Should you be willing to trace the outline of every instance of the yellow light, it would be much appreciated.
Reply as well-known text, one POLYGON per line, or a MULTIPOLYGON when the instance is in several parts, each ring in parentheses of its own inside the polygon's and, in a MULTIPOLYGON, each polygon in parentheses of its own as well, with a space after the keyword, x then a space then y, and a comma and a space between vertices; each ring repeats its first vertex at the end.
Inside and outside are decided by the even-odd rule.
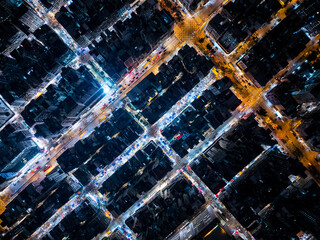
POLYGON ((36 98, 40 97, 43 93, 41 90, 36 96, 36 98))
POLYGON ((234 66, 230 63, 229 62, 230 69, 231 67, 234 71, 235 70, 234 66))
POLYGON ((150 61, 147 61, 146 65, 145 63, 143 67, 144 69, 148 64, 149 66, 150 61))
POLYGON ((226 231, 220 226, 219 226, 221 230, 222 234, 226 234, 226 231))
POLYGON ((101 122, 107 117, 105 115, 98 121, 101 122))
MULTIPOLYGON (((5 203, 0 199, 0 214, 1 214, 5 211, 6 207, 5 203)), ((0 221, 0 223, 1 223, 1 222, 0 221)))
POLYGON ((189 176, 185 173, 183 173, 188 180, 189 178, 189 176))
POLYGON ((84 131, 78 136, 83 137, 83 135, 88 131, 86 130, 84 131))
POLYGON ((45 172, 47 175, 49 173, 54 169, 53 166, 50 166, 45 172))
POLYGON ((105 212, 105 216, 110 219, 111 219, 110 213, 107 209, 105 212))
POLYGON ((179 46, 179 47, 183 46, 186 42, 187 41, 183 41, 179 46))
POLYGON ((229 3, 231 1, 229 0, 225 0, 223 3, 223 5, 225 5, 229 3))
POLYGON ((219 225, 217 225, 207 233, 204 237, 205 238, 211 234, 219 225))
POLYGON ((218 73, 214 67, 212 70, 212 72, 216 75, 218 75, 218 73))

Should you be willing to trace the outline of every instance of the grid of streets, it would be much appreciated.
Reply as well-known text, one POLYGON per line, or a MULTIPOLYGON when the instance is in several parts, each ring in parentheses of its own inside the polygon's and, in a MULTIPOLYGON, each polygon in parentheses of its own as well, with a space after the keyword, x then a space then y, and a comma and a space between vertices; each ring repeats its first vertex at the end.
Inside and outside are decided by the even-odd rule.
MULTIPOLYGON (((11 105, 15 115, 4 126, 23 122, 39 151, 2 185, 1 196, 2 239, 56 239, 63 237, 76 240, 83 228, 96 230, 82 234, 92 239, 191 239, 206 230, 212 224, 236 239, 255 239, 256 229, 251 225, 259 223, 258 216, 269 210, 272 199, 284 192, 290 192, 290 185, 275 173, 274 179, 282 179, 278 187, 261 171, 261 167, 281 172, 294 184, 320 184, 319 154, 299 130, 301 119, 291 115, 279 107, 270 96, 289 78, 301 69, 309 69, 318 64, 317 59, 310 60, 310 54, 319 53, 319 34, 310 35, 307 28, 289 31, 285 34, 302 35, 290 48, 300 49, 284 63, 271 58, 270 62, 255 63, 255 55, 263 53, 258 49, 267 46, 270 36, 297 18, 298 13, 305 13, 302 23, 314 13, 312 9, 304 10, 312 1, 303 0, 250 2, 252 8, 265 4, 268 9, 251 30, 236 29, 232 21, 247 21, 246 12, 238 18, 229 16, 234 10, 229 3, 241 6, 241 1, 204 0, 194 8, 190 8, 190 1, 176 0, 143 0, 127 1, 109 21, 96 19, 105 31, 93 30, 87 33, 85 38, 79 37, 67 23, 70 16, 65 12, 77 10, 73 4, 78 1, 57 1, 58 6, 48 6, 50 1, 26 0, 23 4, 34 10, 36 15, 42 19, 43 25, 32 35, 41 42, 41 29, 46 29, 57 36, 71 51, 72 59, 48 82, 29 95, 21 105, 11 105), (47 121, 41 114, 36 121, 29 117, 48 102, 52 91, 59 93, 60 89, 73 90, 82 88, 92 100, 84 99, 80 107, 71 100, 63 105, 70 113, 59 129, 49 130, 41 125, 47 121), (239 186, 239 201, 250 201, 241 195, 242 185, 254 186, 252 177, 256 175, 259 180, 274 190, 256 205, 252 204, 251 208, 258 212, 254 217, 249 214, 245 220, 237 210, 238 204, 232 202, 232 196, 239 186), (124 42, 132 36, 132 42, 139 38, 146 17, 155 23, 143 32, 142 44, 132 49, 124 42), (262 73, 264 64, 274 64, 273 73, 262 73), (25 198, 19 217, 13 207, 25 198), (228 28, 240 35, 228 37, 228 28), (113 60, 109 57, 117 51, 120 53, 113 60), (75 78, 79 79, 70 84, 65 83, 75 78), (74 221, 75 229, 68 227, 74 221)), ((258 190, 247 193, 255 197, 258 190)), ((267 229, 260 230, 265 234, 269 234, 267 229)))

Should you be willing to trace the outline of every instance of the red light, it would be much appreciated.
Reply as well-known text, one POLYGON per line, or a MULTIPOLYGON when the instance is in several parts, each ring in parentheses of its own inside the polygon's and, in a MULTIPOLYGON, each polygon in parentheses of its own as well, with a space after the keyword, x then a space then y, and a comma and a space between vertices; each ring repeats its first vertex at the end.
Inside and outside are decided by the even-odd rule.
POLYGON ((181 134, 177 136, 177 139, 179 139, 184 135, 182 134, 181 134))

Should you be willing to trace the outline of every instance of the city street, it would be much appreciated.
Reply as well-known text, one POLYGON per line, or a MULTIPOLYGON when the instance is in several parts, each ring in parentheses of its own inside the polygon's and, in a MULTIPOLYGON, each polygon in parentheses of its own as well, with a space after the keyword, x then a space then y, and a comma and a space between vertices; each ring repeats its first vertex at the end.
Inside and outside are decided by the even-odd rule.
MULTIPOLYGON (((174 25, 174 33, 166 38, 130 71, 122 77, 116 85, 103 70, 86 49, 81 48, 55 18, 54 13, 47 10, 39 0, 27 0, 42 18, 78 56, 73 62, 75 68, 81 65, 86 66, 103 87, 105 95, 99 102, 85 112, 76 123, 60 137, 49 142, 42 139, 33 138, 43 152, 38 154, 23 167, 18 174, 0 194, 1 199, 6 206, 30 184, 45 177, 53 169, 58 166, 57 160, 67 149, 72 147, 81 139, 88 137, 99 126, 112 117, 112 112, 118 108, 125 107, 134 115, 134 119, 143 127, 144 133, 128 147, 85 186, 77 193, 39 228, 33 233, 30 239, 41 239, 48 233, 65 217, 82 203, 86 198, 90 198, 100 203, 102 210, 110 215, 111 222, 108 228, 95 239, 101 239, 119 229, 130 239, 136 239, 137 235, 126 225, 125 221, 152 200, 179 177, 184 177, 190 180, 205 198, 206 202, 202 210, 212 207, 215 215, 223 222, 228 230, 242 239, 249 240, 254 239, 219 200, 219 196, 214 194, 202 181, 188 165, 222 136, 236 127, 240 120, 252 113, 256 115, 260 124, 270 129, 281 148, 293 157, 298 156, 299 161, 308 169, 316 182, 320 185, 320 166, 316 159, 318 153, 313 151, 295 130, 297 122, 282 115, 278 109, 266 99, 266 94, 279 83, 278 79, 295 70, 305 59, 307 53, 313 49, 319 48, 319 35, 311 39, 306 48, 282 70, 272 78, 265 87, 258 87, 254 83, 235 62, 240 61, 242 57, 255 43, 278 25, 286 16, 288 9, 293 8, 302 2, 297 0, 291 1, 278 11, 270 22, 264 25, 238 45, 231 53, 226 53, 205 28, 214 15, 218 13, 226 2, 221 0, 213 1, 211 0, 192 16, 181 3, 171 0, 172 4, 178 4, 183 20, 174 25), (194 87, 168 110, 157 122, 152 125, 145 124, 138 116, 138 112, 131 109, 122 101, 132 89, 151 73, 157 74, 160 66, 166 63, 186 44, 195 48, 199 54, 204 55, 214 63, 214 68, 194 87), (242 103, 223 124, 216 129, 211 128, 206 134, 206 138, 189 151, 187 155, 182 158, 171 148, 168 140, 160 132, 171 124, 195 99, 199 98, 210 85, 225 76, 229 77, 233 83, 232 91, 242 103), (145 193, 126 211, 117 218, 111 216, 105 204, 107 199, 98 191, 102 184, 139 151, 145 147, 152 140, 156 142, 173 163, 173 169, 149 191, 145 193), (267 112, 265 116, 259 115, 256 110, 263 108, 267 112), (89 61, 82 63, 79 58, 85 55, 89 61), (215 52, 209 50, 208 46, 216 48, 215 52)), ((268 149, 258 156, 237 175, 235 179, 257 164, 268 149)), ((137 0, 131 6, 131 10, 126 13, 122 20, 126 18, 140 6, 145 0, 137 0)), ((44 93, 48 85, 56 82, 61 77, 57 76, 29 100, 33 99, 44 93)), ((176 17, 169 7, 165 5, 165 1, 159 0, 162 7, 176 17)), ((183 231, 187 223, 182 223, 175 232, 183 231)), ((226 182, 227 188, 232 182, 226 182)), ((18 109, 18 115, 23 109, 18 109)))

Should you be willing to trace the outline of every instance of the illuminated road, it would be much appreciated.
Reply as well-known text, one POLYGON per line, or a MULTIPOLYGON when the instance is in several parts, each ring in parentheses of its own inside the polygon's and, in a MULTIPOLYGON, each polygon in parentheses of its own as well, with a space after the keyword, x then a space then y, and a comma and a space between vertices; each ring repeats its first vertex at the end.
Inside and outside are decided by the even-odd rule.
MULTIPOLYGON (((215 141, 219 138, 225 133, 235 127, 241 119, 247 112, 245 111, 242 113, 238 111, 235 111, 232 117, 231 117, 222 125, 217 129, 210 132, 204 141, 200 143, 187 154, 184 158, 180 158, 167 144, 167 142, 164 137, 162 137, 158 131, 157 138, 150 138, 157 142, 157 143, 170 158, 174 160, 174 164, 173 169, 148 192, 144 194, 141 198, 124 213, 117 218, 110 226, 102 236, 107 235, 108 231, 113 231, 117 228, 126 226, 125 222, 128 217, 133 215, 134 213, 148 202, 149 202, 175 178, 181 169, 186 167, 192 160, 200 154, 215 141)), ((236 222, 235 219, 232 219, 232 226, 234 225, 236 229, 242 229, 241 225, 236 222)), ((221 205, 215 197, 215 202, 210 198, 211 203, 217 205, 217 206, 221 205)), ((201 188, 203 192, 207 190, 207 188, 201 188)), ((190 180, 195 181, 191 177, 190 180)))
MULTIPOLYGON (((103 171, 94 178, 92 182, 88 184, 89 188, 92 186, 99 188, 103 182, 113 174, 117 169, 123 165, 139 150, 152 140, 159 140, 154 138, 154 136, 146 134, 148 130, 144 133, 119 156, 108 166, 105 167, 103 171)), ((175 117, 179 115, 186 107, 198 97, 200 96, 203 91, 205 91, 208 85, 215 81, 212 77, 211 73, 207 76, 189 92, 179 101, 162 117, 152 126, 149 128, 163 129, 173 121, 175 117)), ((46 232, 50 231, 61 219, 61 214, 57 213, 55 217, 53 217, 40 229, 39 229, 34 233, 33 238, 38 239, 45 235, 46 232)), ((228 129, 236 123, 235 119, 230 119, 232 120, 226 122, 226 126, 223 127, 223 131, 221 133, 228 129)), ((168 150, 167 154, 172 160, 174 153, 169 146, 165 146, 168 150)), ((185 165, 194 158, 193 154, 195 154, 199 151, 193 151, 191 156, 188 158, 188 162, 182 163, 185 165)), ((165 141, 161 135, 160 139, 162 148, 165 141)), ((68 210, 73 209, 69 206, 65 206, 64 209, 68 210)), ((203 144, 208 144, 208 142, 204 140, 203 144)), ((64 211, 64 216, 68 214, 68 212, 64 211)), ((240 115, 236 115, 238 121, 240 115)), ((74 202, 66 204, 74 204, 74 202)), ((211 134, 216 135, 216 132, 211 134)))
POLYGON ((194 173, 192 169, 186 167, 183 171, 184 175, 202 192, 203 192, 207 202, 206 205, 210 205, 213 206, 215 214, 216 214, 223 224, 225 229, 227 228, 230 233, 237 231, 241 233, 246 237, 242 239, 250 240, 248 239, 254 239, 249 232, 246 231, 235 218, 227 209, 223 204, 215 195, 198 176, 194 173))
MULTIPOLYGON (((95 185, 98 186, 108 177, 119 167, 123 165, 134 153, 148 142, 149 142, 148 136, 143 136, 139 139, 111 164, 112 167, 106 168, 104 172, 103 172, 93 180, 95 185), (137 149, 136 146, 141 146, 137 149)), ((185 108, 184 104, 185 105, 189 103, 203 91, 210 80, 211 80, 209 76, 202 82, 187 96, 180 101, 173 107, 172 111, 167 112, 156 124, 159 124, 161 128, 170 123, 178 114, 177 109, 181 111, 185 108)), ((71 201, 62 208, 61 213, 58 213, 52 217, 49 221, 36 231, 32 237, 37 239, 44 235, 48 231, 54 227, 66 214, 76 207, 77 204, 73 201, 71 201)), ((77 136, 78 125, 82 125, 84 123, 80 122, 74 126, 76 131, 69 130, 69 135, 62 137, 62 141, 59 146, 63 146, 64 149, 68 145, 72 146, 77 140, 75 137, 77 136), (72 134, 73 131, 76 134, 72 134)), ((208 140, 203 142, 200 146, 195 149, 186 157, 187 161, 181 162, 181 164, 187 165, 194 157, 193 154, 199 153, 199 149, 203 150, 212 143, 212 140, 208 140)), ((233 120, 226 122, 224 126, 221 127, 221 134, 232 127, 230 126, 235 123, 234 119, 233 120)), ((56 155, 55 151, 50 151, 50 153, 54 152, 53 157, 51 156, 50 160, 51 162, 59 156, 63 152, 59 149, 63 148, 58 146, 57 153, 56 155)), ((123 90, 127 87, 129 89, 133 87, 125 79, 125 78, 119 89, 123 90)), ((165 141, 160 139, 161 143, 165 145, 165 141)), ((91 130, 88 126, 84 129, 91 131, 91 130)), ((99 109, 101 107, 101 103, 100 106, 95 107, 95 109, 99 109)), ((219 134, 214 133, 213 135, 219 136, 219 134)), ((177 47, 170 45, 174 49, 177 47)), ((116 93, 115 98, 119 97, 116 93)), ((235 118, 237 121, 241 118, 235 118)), ((131 74, 135 74, 134 70, 131 74)), ((176 164, 176 168, 180 165, 176 164)), ((167 145, 166 147, 171 151, 167 145)), ((88 113, 87 116, 91 116, 88 113)), ((95 126, 97 124, 92 124, 95 126)), ((155 189, 159 188, 157 186, 155 189)), ((171 157, 170 152, 169 155, 171 157)))
MULTIPOLYGON (((128 161, 137 151, 145 146, 152 139, 158 141, 159 139, 159 144, 172 160, 180 159, 171 149, 166 143, 166 140, 161 136, 156 139, 154 139, 154 136, 150 136, 144 133, 144 134, 130 146, 118 157, 97 176, 90 185, 95 185, 97 188, 120 167, 128 161)), ((152 126, 149 128, 163 129, 173 121, 175 117, 179 115, 190 103, 200 96, 202 92, 206 90, 208 85, 212 84, 215 80, 211 72, 208 76, 201 80, 199 84, 198 84, 180 100, 162 117, 152 126)), ((211 144, 213 141, 211 137, 214 135, 219 136, 228 130, 237 123, 244 114, 244 108, 240 107, 242 114, 239 110, 235 117, 226 122, 220 129, 217 135, 215 131, 211 133, 212 136, 207 138, 210 140, 205 141, 196 149, 195 149, 186 157, 187 161, 181 162, 179 160, 179 166, 177 163, 175 170, 187 164, 199 153, 199 148, 202 151, 211 144)), ((54 227, 61 219, 61 214, 56 214, 55 218, 53 217, 49 222, 44 225, 46 230, 45 232, 43 227, 36 232, 34 236, 38 238, 54 227)), ((69 207, 71 206, 63 208, 69 210, 73 208, 69 207)), ((64 212, 63 216, 67 215, 67 212, 64 212)))
POLYGON ((31 6, 46 23, 50 27, 54 30, 57 34, 72 51, 78 55, 85 54, 87 59, 89 59, 89 63, 84 63, 100 83, 102 87, 106 88, 110 87, 113 83, 112 79, 102 70, 96 62, 90 55, 87 50, 78 45, 64 28, 55 18, 55 16, 53 12, 47 10, 42 4, 39 0, 26 0, 29 5, 31 6))
POLYGON ((178 51, 182 44, 173 36, 163 40, 165 41, 134 69, 131 73, 126 75, 118 85, 117 89, 111 89, 107 92, 105 97, 101 100, 91 109, 81 117, 82 118, 64 134, 59 139, 53 140, 47 148, 47 151, 39 157, 31 160, 19 171, 21 174, 15 178, 14 182, 1 192, 0 195, 6 205, 12 201, 26 186, 36 179, 41 172, 41 169, 48 165, 57 166, 56 159, 68 148, 73 146, 81 137, 82 133, 87 132, 83 137, 85 137, 101 124, 101 120, 106 116, 109 117, 113 109, 121 106, 121 99, 126 96, 127 91, 128 92, 146 76, 153 71, 157 71, 158 67, 178 51), (149 58, 153 59, 146 67, 145 64, 149 58), (39 170, 35 174, 31 171, 35 169, 39 166, 39 170), (51 147, 56 144, 58 146, 51 147))
MULTIPOLYGON (((267 111, 267 117, 260 116, 266 126, 270 128, 275 134, 276 138, 280 145, 284 147, 292 157, 297 157, 300 161, 310 172, 317 183, 320 184, 320 165, 316 160, 317 152, 312 152, 303 139, 298 134, 294 132, 295 127, 292 121, 282 116, 280 112, 266 99, 263 93, 268 92, 270 88, 276 84, 276 79, 281 77, 287 72, 292 71, 298 67, 303 60, 303 56, 309 51, 314 48, 318 48, 319 46, 317 42, 320 37, 318 34, 315 38, 311 39, 307 46, 307 48, 303 51, 283 69, 271 79, 269 83, 263 88, 258 88, 252 84, 248 84, 250 81, 240 69, 236 66, 230 69, 230 64, 223 64, 228 62, 228 57, 226 56, 220 63, 224 68, 230 71, 224 73, 234 81, 235 87, 237 87, 236 95, 247 104, 254 106, 254 110, 260 107, 267 111), (243 88, 244 84, 246 88, 243 88)), ((216 61, 219 58, 215 57, 216 61)), ((221 52, 219 56, 221 58, 221 52)))
MULTIPOLYGON (((294 0, 290 1, 284 6, 275 14, 274 15, 270 22, 265 24, 257 30, 253 34, 246 38, 243 42, 239 43, 237 47, 229 54, 225 56, 228 60, 230 62, 235 62, 247 51, 253 46, 255 45, 258 40, 263 38, 266 34, 276 27, 279 23, 287 17, 287 12, 291 9, 296 7, 301 4, 304 0, 294 0)), ((222 48, 221 44, 219 46, 222 48)))
MULTIPOLYGON (((264 119, 270 129, 271 128, 276 135, 278 140, 281 145, 285 145, 289 151, 289 153, 294 153, 293 155, 297 156, 296 152, 297 148, 304 155, 298 159, 310 170, 310 166, 319 166, 315 159, 316 153, 310 151, 302 141, 300 138, 298 139, 294 136, 291 125, 289 120, 284 119, 274 106, 273 106, 264 98, 263 91, 268 91, 268 86, 264 89, 255 87, 246 77, 237 66, 230 67, 226 58, 222 58, 222 61, 217 61, 218 63, 223 65, 224 68, 228 70, 229 74, 226 74, 235 82, 235 87, 234 91, 239 98, 243 100, 247 108, 257 109, 259 106, 267 110, 268 119, 264 119), (280 137, 281 135, 285 136, 289 139, 295 139, 288 141, 284 141, 280 137), (276 124, 280 128, 273 129, 276 124), (278 120, 280 115, 281 120, 278 120), (237 76, 237 79, 233 76, 237 76), (242 86, 245 85, 245 88, 242 86)), ((177 38, 186 41, 195 41, 195 46, 199 45, 197 34, 201 35, 202 24, 187 17, 186 22, 175 28, 175 34, 177 34, 177 38)), ((122 222, 123 225, 126 217, 132 215, 136 209, 144 204, 137 202, 128 212, 123 214, 124 218, 123 220, 117 220, 117 222, 122 222)), ((155 192, 150 192, 144 196, 154 196, 155 192)), ((213 56, 214 60, 221 58, 221 53, 217 56, 213 56)), ((201 150, 197 149, 198 153, 205 149, 201 147, 201 150)), ((240 230, 241 226, 238 225, 235 229, 240 230)), ((288 65, 293 66, 295 61, 288 65)), ((156 192, 158 185, 153 189, 156 192)), ((199 46, 200 50, 203 46, 199 46)), ((308 47, 306 51, 310 50, 308 47)), ((193 159, 194 156, 190 158, 193 159)))
MULTIPOLYGON (((113 110, 121 106, 121 99, 137 84, 151 72, 157 72, 158 67, 175 54, 182 45, 186 42, 204 53, 214 61, 216 65, 211 74, 205 78, 179 101, 162 117, 153 126, 149 126, 141 136, 97 176, 80 193, 76 195, 32 235, 31 239, 40 239, 83 201, 88 195, 88 191, 92 191, 95 199, 102 198, 94 193, 106 179, 110 177, 115 171, 129 160, 138 150, 142 148, 151 140, 155 140, 174 163, 174 168, 147 193, 142 196, 139 200, 117 219, 113 219, 109 229, 101 235, 109 235, 108 230, 112 231, 119 228, 135 237, 129 228, 125 225, 125 220, 132 215, 146 203, 150 201, 163 189, 176 178, 180 171, 195 184, 204 195, 208 204, 212 204, 219 218, 224 220, 229 228, 236 230, 243 234, 247 234, 247 239, 252 238, 245 230, 194 173, 194 172, 186 167, 191 161, 225 133, 231 129, 247 114, 261 107, 266 110, 268 116, 260 116, 262 122, 276 134, 278 142, 292 155, 297 155, 297 151, 302 154, 298 159, 309 169, 314 168, 320 172, 319 164, 315 160, 315 153, 310 150, 305 143, 294 131, 294 123, 290 120, 283 117, 278 110, 265 99, 264 93, 274 86, 274 79, 264 88, 256 88, 238 66, 230 65, 233 61, 237 59, 251 47, 253 43, 249 38, 234 52, 229 55, 220 50, 213 54, 206 50, 206 45, 214 42, 205 36, 209 34, 203 29, 210 19, 220 8, 223 1, 210 1, 193 16, 183 13, 184 20, 175 26, 174 35, 168 38, 130 73, 125 76, 117 87, 110 87, 109 78, 106 74, 100 75, 101 67, 89 56, 90 62, 87 66, 106 88, 107 95, 94 107, 81 117, 81 120, 70 129, 59 139, 54 141, 58 146, 50 145, 45 153, 39 155, 24 167, 14 183, 10 184, 1 194, 3 200, 7 204, 30 183, 44 176, 43 169, 47 165, 57 166, 56 160, 67 148, 71 147, 80 139, 89 135, 95 128, 101 124, 101 120, 106 121, 110 117, 113 110), (162 137, 159 130, 167 126, 196 98, 218 77, 227 76, 234 82, 233 92, 244 102, 222 126, 208 133, 205 140, 200 143, 183 158, 173 152, 166 139, 162 137), (159 129, 156 133, 149 134, 150 128, 159 129), (36 173, 30 171, 39 167, 36 173), (203 43, 198 42, 203 38, 203 43)), ((56 21, 52 13, 47 13, 38 0, 31 0, 31 4, 37 11, 70 47, 74 51, 78 53, 82 50, 56 21)), ((281 12, 271 22, 257 31, 253 37, 262 37, 273 28, 286 16, 281 12)), ((286 70, 294 68, 305 52, 291 62, 286 70)), ((313 41, 308 49, 314 47, 313 41)), ((296 4, 297 1, 293 1, 289 4, 296 4)))
MULTIPOLYGON (((41 170, 49 165, 57 166, 56 159, 68 148, 73 146, 80 138, 81 133, 87 131, 87 133, 81 137, 85 137, 94 130, 94 128, 101 124, 101 120, 105 115, 109 117, 113 109, 118 108, 121 104, 121 100, 126 94, 128 92, 146 76, 153 71, 157 72, 157 68, 179 50, 182 45, 174 36, 168 38, 140 64, 131 73, 126 75, 120 83, 118 89, 114 91, 109 91, 103 99, 87 113, 82 116, 81 119, 59 139, 55 141, 58 145, 54 148, 50 148, 48 152, 31 161, 20 171, 21 173, 15 180, 15 184, 11 184, 3 191, 1 193, 2 198, 6 205, 11 201, 29 184, 45 175, 41 170), (152 59, 149 64, 145 67, 147 59, 152 59), (32 173, 31 169, 35 169, 39 167, 36 173, 32 173), (102 110, 106 105, 107 104, 106 108, 102 110)), ((43 236, 46 232, 41 229, 50 229, 64 217, 70 210, 75 208, 80 201, 76 204, 74 200, 65 205, 61 211, 55 215, 40 229, 32 236, 43 236)), ((114 167, 109 170, 107 175, 114 172, 117 167, 125 163, 125 161, 118 162, 118 157, 114 162, 116 163, 114 167)), ((100 178, 98 175, 99 182, 102 183, 105 178, 100 178)), ((125 159, 129 156, 125 151, 124 153, 125 159)), ((146 144, 148 139, 143 139, 144 144, 146 144)), ((131 146, 127 149, 130 151, 131 146)))
MULTIPOLYGON (((319 35, 309 41, 305 50, 300 53, 294 60, 290 61, 287 67, 279 72, 264 88, 259 88, 252 84, 250 80, 237 65, 232 65, 232 62, 229 61, 228 56, 224 51, 216 51, 213 55, 206 50, 206 45, 211 44, 215 40, 208 41, 206 37, 207 33, 202 29, 202 25, 198 24, 199 20, 192 22, 192 17, 187 19, 188 23, 187 25, 181 24, 183 30, 186 27, 186 31, 190 31, 188 28, 194 29, 194 34, 192 38, 186 38, 186 41, 192 41, 192 43, 208 56, 212 58, 214 62, 218 64, 218 68, 233 81, 236 96, 244 102, 248 106, 255 110, 261 107, 266 110, 268 117, 261 117, 266 125, 275 133, 277 141, 286 149, 291 156, 296 156, 301 162, 311 173, 318 184, 320 184, 320 166, 315 157, 319 154, 310 150, 310 148, 306 148, 307 144, 303 140, 298 134, 294 133, 294 128, 293 123, 290 119, 284 118, 281 114, 265 97, 263 93, 267 92, 275 83, 275 79, 278 78, 291 69, 291 70, 298 66, 301 59, 307 52, 314 48, 318 48, 319 35), (199 42, 200 37, 204 39, 203 43, 199 42), (199 25, 199 30, 194 27, 199 25), (274 126, 280 126, 277 128, 274 126)), ((292 5, 293 6, 297 3, 293 0, 292 5)), ((242 51, 245 52, 247 48, 242 51)))

